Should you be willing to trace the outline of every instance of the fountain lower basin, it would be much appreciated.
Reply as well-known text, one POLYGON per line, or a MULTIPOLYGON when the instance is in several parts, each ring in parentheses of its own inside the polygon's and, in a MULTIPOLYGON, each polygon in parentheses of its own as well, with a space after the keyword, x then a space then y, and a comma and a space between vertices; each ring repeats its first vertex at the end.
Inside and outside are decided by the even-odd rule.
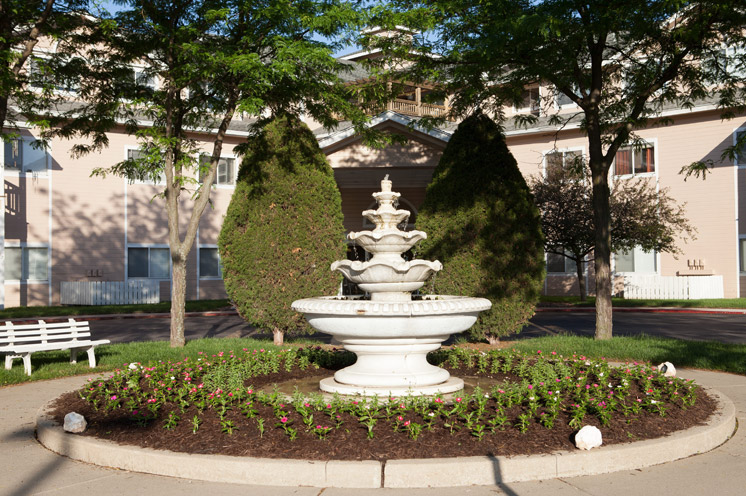
POLYGON ((475 323, 479 312, 490 308, 489 299, 438 295, 410 301, 375 301, 334 297, 307 298, 295 301, 292 308, 303 313, 311 326, 336 338, 344 348, 358 355, 356 363, 335 373, 334 377, 321 380, 321 390, 331 393, 386 396, 446 394, 463 388, 463 380, 451 377, 448 372, 427 362, 426 353, 437 350, 450 335, 465 331, 475 323))

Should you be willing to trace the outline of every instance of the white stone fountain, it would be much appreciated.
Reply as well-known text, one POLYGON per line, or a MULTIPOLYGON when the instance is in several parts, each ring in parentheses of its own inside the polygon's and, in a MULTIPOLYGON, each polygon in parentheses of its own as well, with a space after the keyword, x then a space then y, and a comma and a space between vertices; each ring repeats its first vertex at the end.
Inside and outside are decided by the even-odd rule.
POLYGON ((394 205, 400 194, 392 191, 392 184, 387 175, 381 182, 381 191, 373 194, 379 205, 378 210, 366 210, 362 214, 377 226, 374 230, 348 234, 348 238, 373 255, 367 262, 344 260, 333 262, 330 269, 340 272, 370 295, 370 300, 351 297, 320 297, 294 301, 291 308, 304 314, 311 326, 320 331, 334 336, 344 348, 357 354, 356 363, 335 373, 334 377, 324 379, 319 383, 322 391, 351 395, 377 396, 424 395, 453 392, 463 388, 463 380, 451 377, 447 370, 428 364, 426 354, 437 349, 452 334, 463 332, 475 323, 478 313, 491 307, 490 301, 483 298, 431 295, 413 298, 411 293, 422 287, 429 275, 442 269, 441 262, 420 260, 405 261, 401 256, 416 243, 427 238, 422 231, 401 231, 397 226, 408 220, 410 213, 405 210, 397 210, 394 205))

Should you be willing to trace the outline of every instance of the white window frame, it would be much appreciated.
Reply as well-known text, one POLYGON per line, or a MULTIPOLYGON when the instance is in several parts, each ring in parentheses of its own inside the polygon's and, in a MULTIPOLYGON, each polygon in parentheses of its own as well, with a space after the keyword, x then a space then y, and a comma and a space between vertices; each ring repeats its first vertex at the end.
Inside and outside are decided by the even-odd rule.
MULTIPOLYGON (((217 170, 216 173, 215 180, 212 186, 218 189, 235 189, 237 180, 238 172, 238 159, 236 155, 226 154, 225 155, 221 154, 220 158, 218 159, 233 160, 233 184, 219 184, 217 170)), ((198 167, 201 167, 201 163, 202 157, 211 157, 211 154, 206 152, 201 152, 198 157, 198 167)), ((198 170, 199 179, 199 183, 203 184, 201 175, 198 170)))
MULTIPOLYGON (((651 272, 647 272, 635 271, 631 272, 627 271, 618 271, 616 265, 617 252, 613 252, 611 257, 613 262, 613 273, 617 275, 660 275, 660 252, 653 250, 655 267, 655 271, 651 272)), ((633 252, 639 248, 639 246, 635 246, 632 250, 633 252)))
MULTIPOLYGON (((561 104, 557 101, 560 95, 565 95, 561 92, 555 86, 552 90, 553 94, 552 102, 555 110, 560 110, 577 108, 579 106, 573 100, 569 103, 561 104)), ((578 92, 578 90, 574 85, 572 89, 578 92)))
MULTIPOLYGON (((132 66, 133 75, 135 84, 138 84, 138 75, 145 73, 148 69, 148 67, 143 65, 139 65, 135 66, 132 66)), ((155 91, 159 88, 158 79, 156 75, 152 76, 152 86, 147 84, 142 85, 155 91)))
POLYGON ((536 86, 528 86, 524 88, 524 91, 530 91, 536 89, 538 93, 538 97, 536 109, 530 106, 526 107, 519 107, 514 104, 513 107, 513 114, 527 114, 542 115, 542 95, 541 84, 536 86))
POLYGON ((580 146, 581 147, 572 147, 558 148, 542 151, 542 171, 543 177, 547 178, 547 156, 553 154, 558 153, 562 153, 563 169, 565 169, 566 165, 566 153, 579 152, 583 160, 586 156, 584 147, 580 146))
MULTIPOLYGON (((165 177, 165 170, 161 175, 158 182, 156 182, 151 179, 145 180, 134 180, 129 183, 131 184, 138 184, 156 186, 165 186, 166 182, 165 177)), ((126 145, 124 152, 124 160, 129 160, 129 151, 142 151, 141 147, 129 145, 126 145)))
POLYGON ((635 173, 635 167, 634 162, 632 163, 631 172, 630 174, 616 174, 616 155, 610 169, 610 173, 614 179, 644 178, 645 177, 657 177, 660 169, 659 156, 659 150, 657 138, 641 140, 645 143, 645 146, 638 147, 632 144, 626 144, 620 147, 618 151, 625 149, 631 149, 633 160, 634 158, 635 151, 649 148, 653 148, 654 153, 653 153, 655 165, 655 168, 653 172, 635 173))
MULTIPOLYGON (((737 153, 736 154, 733 161, 735 166, 739 169, 746 169, 746 157, 739 157, 737 153)), ((732 145, 735 146, 738 138, 738 134, 742 133, 746 133, 746 127, 742 126, 743 127, 734 128, 732 135, 732 145)), ((744 148, 746 149, 746 145, 744 148)))
MULTIPOLYGON (((26 171, 6 168, 5 162, 3 163, 4 175, 8 177, 23 177, 30 176, 34 177, 41 176, 45 177, 50 173, 52 164, 51 157, 52 157, 51 148, 52 147, 42 148, 45 155, 46 161, 45 159, 46 165, 45 169, 34 171, 30 170, 26 171)), ((25 135, 21 135, 14 139, 24 142, 30 142, 41 141, 32 136, 25 135)), ((5 152, 5 146, 9 143, 3 143, 3 155, 5 152)))
MULTIPOLYGON (((21 248, 21 272, 22 278, 24 270, 23 263, 24 258, 23 253, 30 248, 43 248, 47 249, 47 262, 46 279, 5 279, 5 283, 16 285, 39 284, 45 285, 50 283, 51 277, 51 249, 48 243, 25 242, 11 241, 6 241, 4 247, 7 251, 8 248, 21 248)), ((4 272, 7 277, 7 271, 4 272)))
MULTIPOLYGON (((575 261, 563 256, 564 266, 564 272, 549 272, 549 256, 552 255, 560 256, 553 253, 545 252, 545 260, 546 272, 547 276, 561 276, 576 275, 577 271, 571 266, 569 271, 567 266, 575 263, 575 261)), ((584 263, 583 272, 585 274, 587 264, 584 263)))
POLYGON ((217 244, 199 244, 197 252, 197 266, 198 278, 203 281, 216 280, 223 280, 222 264, 217 244), (201 272, 201 249, 215 249, 218 254, 218 266, 219 276, 203 276, 201 272))
POLYGON ((173 271, 173 266, 170 254, 170 248, 168 244, 153 244, 127 243, 125 255, 126 257, 126 276, 127 280, 147 280, 170 281, 173 271), (130 276, 129 273, 130 266, 129 251, 130 248, 144 248, 148 249, 148 277, 141 276, 139 277, 130 276), (150 261, 150 249, 165 249, 169 250, 169 272, 168 276, 164 278, 154 277, 149 276, 151 272, 150 261))

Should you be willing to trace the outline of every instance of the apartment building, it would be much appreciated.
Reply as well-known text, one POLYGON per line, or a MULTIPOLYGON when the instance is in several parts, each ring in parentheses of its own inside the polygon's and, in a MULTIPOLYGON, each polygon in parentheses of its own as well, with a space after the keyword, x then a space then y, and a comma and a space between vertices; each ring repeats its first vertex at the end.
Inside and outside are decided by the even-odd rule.
MULTIPOLYGON (((120 130, 109 133, 110 144, 104 151, 79 158, 70 157, 71 141, 54 139, 47 150, 34 148, 35 130, 20 128, 20 139, 4 144, 4 223, 5 269, 1 301, 6 306, 60 304, 62 282, 151 281, 160 287, 160 299, 169 299, 170 273, 166 213, 157 182, 133 183, 117 176, 91 177, 92 169, 114 164, 138 153, 136 139, 120 130)), ((686 205, 687 215, 697 230, 697 238, 681 246, 683 254, 677 259, 664 253, 648 253, 638 250, 614 255, 613 265, 618 275, 639 274, 678 277, 722 276, 722 297, 739 297, 746 288, 746 158, 722 163, 719 156, 746 128, 746 117, 724 122, 715 106, 704 103, 692 109, 667 109, 664 115, 672 120, 667 126, 652 126, 638 132, 647 146, 621 150, 612 171, 613 182, 645 177, 686 205), (710 160, 716 163, 706 180, 682 177, 680 167, 697 160, 710 160)), ((417 212, 439 159, 458 123, 451 123, 432 131, 416 126, 418 117, 446 112, 448 102, 424 103, 423 96, 431 88, 410 86, 369 124, 380 130, 405 135, 409 142, 380 149, 367 148, 346 123, 331 131, 309 121, 333 169, 341 194, 347 230, 369 229, 360 213, 375 204, 371 195, 387 173, 402 196, 399 205, 412 211, 411 225, 416 223, 417 212)), ((538 123, 527 129, 515 128, 508 119, 505 130, 509 146, 525 176, 543 174, 548 167, 556 167, 579 155, 587 155, 587 140, 575 124, 559 129, 546 123, 548 112, 576 112, 571 103, 560 98, 546 106, 552 92, 547 87, 527 88, 524 105, 506 110, 508 117, 528 112, 538 115, 538 123)), ((232 149, 246 138, 248 121, 236 121, 228 132, 212 198, 212 207, 205 212, 189 262, 187 299, 225 298, 216 240, 235 185, 239 160, 232 149)), ((577 291, 575 269, 563 257, 548 256, 545 291, 550 294, 572 294, 577 291)), ((195 132, 194 137, 208 151, 208 137, 195 132)), ((368 54, 354 54, 345 58, 350 65, 368 54)), ((364 71, 357 68, 351 77, 364 77, 364 71)), ((593 278, 587 274, 589 291, 593 291, 593 278)))

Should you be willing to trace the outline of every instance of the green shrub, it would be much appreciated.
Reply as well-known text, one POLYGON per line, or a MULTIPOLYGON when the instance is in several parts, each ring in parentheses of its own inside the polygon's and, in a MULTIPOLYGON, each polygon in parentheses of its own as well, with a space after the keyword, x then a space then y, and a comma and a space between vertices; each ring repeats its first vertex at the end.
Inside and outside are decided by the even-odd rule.
POLYGON ((292 116, 280 115, 270 121, 247 143, 235 190, 220 233, 219 244, 226 290, 241 316, 255 325, 272 330, 277 344, 281 344, 285 334, 311 331, 302 316, 291 310, 291 303, 298 298, 335 294, 341 278, 330 271, 331 262, 345 257, 346 250, 340 194, 331 169, 313 134, 304 123, 292 116))
POLYGON ((428 239, 420 243, 421 258, 441 261, 445 268, 432 279, 435 293, 486 297, 494 303, 490 311, 481 313, 476 325, 470 330, 472 337, 495 342, 499 337, 519 331, 533 314, 545 275, 540 216, 524 179, 497 125, 488 116, 477 114, 464 120, 452 136, 435 171, 417 220, 417 229, 427 232, 428 239))

